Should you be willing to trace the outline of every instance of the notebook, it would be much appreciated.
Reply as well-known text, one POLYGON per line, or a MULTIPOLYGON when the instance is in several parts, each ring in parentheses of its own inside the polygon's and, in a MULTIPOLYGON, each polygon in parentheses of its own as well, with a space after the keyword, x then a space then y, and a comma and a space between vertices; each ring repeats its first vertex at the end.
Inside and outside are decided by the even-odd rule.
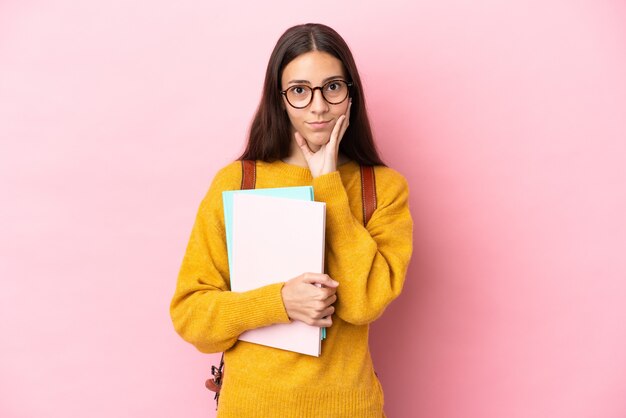
MULTIPOLYGON (((227 236, 227 247, 230 240, 229 258, 231 287, 231 291, 247 291, 270 284, 291 279, 305 272, 324 272, 325 214, 325 203, 312 201, 312 187, 300 188, 259 189, 225 192, 224 201, 227 236)), ((319 357, 321 350, 322 329, 296 321, 287 324, 277 324, 247 331, 240 335, 240 340, 269 346, 319 357)))

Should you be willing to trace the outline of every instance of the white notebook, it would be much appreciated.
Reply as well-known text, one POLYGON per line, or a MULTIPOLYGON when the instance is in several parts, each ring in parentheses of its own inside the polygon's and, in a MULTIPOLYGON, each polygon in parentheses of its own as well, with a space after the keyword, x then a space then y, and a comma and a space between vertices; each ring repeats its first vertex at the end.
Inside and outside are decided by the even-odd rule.
MULTIPOLYGON (((235 194, 233 198, 232 221, 232 236, 231 291, 247 291, 278 282, 287 281, 305 272, 323 273, 324 268, 325 220, 325 203, 310 201, 263 196, 251 194, 235 194)), ((305 324, 299 321, 294 321, 288 324, 277 324, 247 331, 240 335, 240 340, 297 352, 314 356, 319 356, 321 352, 321 328, 305 324)))

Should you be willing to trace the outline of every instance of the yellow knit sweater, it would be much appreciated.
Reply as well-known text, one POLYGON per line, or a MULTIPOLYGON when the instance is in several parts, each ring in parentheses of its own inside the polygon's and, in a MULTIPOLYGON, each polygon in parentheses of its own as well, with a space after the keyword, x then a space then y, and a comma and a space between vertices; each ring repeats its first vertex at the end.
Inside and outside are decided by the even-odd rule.
POLYGON ((282 282, 241 293, 229 291, 229 276, 224 227, 222 191, 239 189, 241 182, 241 163, 237 161, 219 171, 200 206, 183 261, 171 307, 171 315, 177 332, 202 352, 225 352, 225 372, 218 412, 219 418, 278 417, 306 418, 311 417, 379 418, 383 415, 383 393, 373 367, 368 346, 368 325, 382 314, 386 306, 401 293, 412 249, 412 221, 408 205, 408 187, 404 178, 390 168, 375 167, 377 198, 377 208, 365 229, 362 218, 360 166, 352 161, 342 165, 336 171, 313 179, 308 169, 278 161, 271 163, 257 162, 256 188, 313 185, 315 200, 326 202, 326 273, 339 283, 332 326, 327 329, 327 339, 322 342, 322 356, 314 357, 240 341, 237 337, 246 330, 289 321, 281 296, 282 282))

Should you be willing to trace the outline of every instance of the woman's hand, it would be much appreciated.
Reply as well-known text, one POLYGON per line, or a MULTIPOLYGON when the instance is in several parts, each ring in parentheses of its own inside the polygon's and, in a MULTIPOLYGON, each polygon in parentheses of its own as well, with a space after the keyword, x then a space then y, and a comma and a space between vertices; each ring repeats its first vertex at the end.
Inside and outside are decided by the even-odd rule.
POLYGON ((318 176, 336 171, 337 167, 338 154, 339 150, 339 145, 349 125, 350 111, 352 103, 351 100, 345 114, 340 116, 335 124, 331 133, 329 142, 321 146, 317 152, 312 152, 304 138, 297 130, 294 134, 296 141, 309 167, 310 172, 314 178, 318 176))
POLYGON ((286 282, 282 289, 282 297, 285 308, 290 319, 294 320, 298 320, 310 325, 321 327, 330 327, 332 323, 331 315, 335 312, 332 305, 336 300, 336 289, 339 283, 333 280, 327 274, 311 273, 305 273, 286 282))

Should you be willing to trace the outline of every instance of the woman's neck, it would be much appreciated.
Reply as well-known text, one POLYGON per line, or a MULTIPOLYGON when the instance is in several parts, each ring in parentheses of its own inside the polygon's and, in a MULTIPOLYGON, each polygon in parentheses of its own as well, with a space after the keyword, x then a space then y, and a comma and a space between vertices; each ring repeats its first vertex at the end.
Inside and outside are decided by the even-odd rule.
POLYGON ((290 146, 290 151, 288 157, 281 159, 286 163, 298 166, 308 168, 308 165, 304 157, 295 140, 292 140, 290 146))

